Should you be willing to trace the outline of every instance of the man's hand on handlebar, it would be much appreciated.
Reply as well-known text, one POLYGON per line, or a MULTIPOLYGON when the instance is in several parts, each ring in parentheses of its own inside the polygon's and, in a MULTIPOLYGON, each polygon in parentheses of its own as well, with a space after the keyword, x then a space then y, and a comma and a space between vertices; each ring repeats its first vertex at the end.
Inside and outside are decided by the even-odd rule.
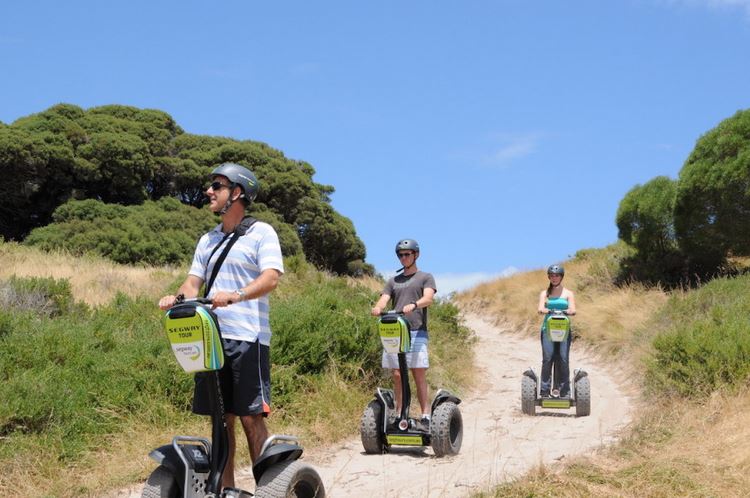
POLYGON ((418 308, 417 307, 416 303, 410 303, 403 307, 402 311, 404 314, 409 313, 416 310, 418 308))
POLYGON ((371 315, 374 316, 380 316, 381 312, 382 314, 382 310, 380 307, 376 306, 371 309, 371 315))
POLYGON ((237 293, 233 292, 220 291, 212 296, 212 300, 213 304, 211 310, 219 307, 223 307, 239 302, 239 297, 237 293))
POLYGON ((169 295, 162 297, 159 302, 158 305, 161 310, 165 310, 165 311, 169 309, 174 305, 177 298, 177 296, 173 295, 169 295))

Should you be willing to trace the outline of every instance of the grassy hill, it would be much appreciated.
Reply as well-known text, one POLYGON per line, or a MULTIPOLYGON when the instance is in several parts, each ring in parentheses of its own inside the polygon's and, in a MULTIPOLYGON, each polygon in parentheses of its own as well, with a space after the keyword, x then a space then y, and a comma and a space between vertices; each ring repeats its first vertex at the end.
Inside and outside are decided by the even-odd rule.
MULTIPOLYGON (((175 289, 183 279, 187 268, 157 268, 121 266, 96 257, 76 258, 63 253, 47 253, 14 244, 0 244, 3 267, 0 271, 0 461, 0 492, 6 496, 35 496, 66 497, 92 496, 144 479, 155 466, 146 455, 152 448, 168 442, 175 433, 209 435, 208 419, 189 414, 193 379, 178 368, 161 329, 161 314, 156 305, 159 296, 175 289)), ((326 444, 357 433, 359 418, 376 385, 385 381, 380 366, 380 347, 370 310, 383 284, 377 280, 336 277, 317 271, 296 256, 285 260, 287 271, 271 298, 272 346, 272 414, 269 420, 272 431, 299 435, 306 446, 326 444)), ((438 303, 431 312, 434 363, 444 367, 430 369, 428 381, 460 391, 471 381, 459 366, 470 353, 469 331, 459 323, 457 307, 449 303, 438 303), (445 346, 450 343, 463 345, 464 349, 445 346)), ((246 448, 237 453, 247 462, 246 448)))
MULTIPOLYGON (((632 497, 655 496, 746 496, 750 480, 750 451, 744 443, 750 435, 750 393, 747 388, 750 371, 750 275, 716 279, 692 290, 665 291, 636 285, 615 287, 609 282, 625 249, 619 244, 604 249, 580 251, 566 266, 565 285, 576 292, 578 314, 574 319, 576 338, 571 352, 582 343, 595 350, 640 391, 640 403, 636 421, 618 444, 552 467, 540 467, 523 478, 478 496, 513 497, 548 496, 625 496, 632 497)), ((457 297, 461 306, 479 310, 499 322, 509 323, 524 333, 538 335, 538 317, 535 312, 538 294, 547 284, 544 270, 522 273, 480 286, 457 297)))

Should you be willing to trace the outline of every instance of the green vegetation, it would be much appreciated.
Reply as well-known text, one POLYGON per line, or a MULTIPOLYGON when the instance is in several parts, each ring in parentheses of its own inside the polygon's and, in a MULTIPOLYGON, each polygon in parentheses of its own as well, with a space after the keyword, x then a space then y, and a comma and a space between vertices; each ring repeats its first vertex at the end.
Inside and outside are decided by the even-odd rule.
POLYGON ((655 318, 655 323, 662 323, 662 328, 653 340, 654 355, 649 358, 646 379, 648 387, 658 396, 673 395, 701 399, 718 390, 725 389, 737 390, 745 385, 750 377, 750 334, 748 330, 748 317, 750 313, 750 276, 716 279, 696 290, 685 294, 675 294, 655 318))
MULTIPOLYGON (((118 294, 111 303, 94 308, 73 301, 67 280, 12 278, 0 285, 4 299, 0 304, 0 431, 0 462, 6 470, 0 477, 0 490, 10 491, 13 482, 32 482, 36 493, 54 496, 81 496, 145 476, 138 465, 156 442, 146 438, 133 447, 134 434, 148 426, 148 434, 168 434, 191 423, 203 423, 202 417, 188 416, 192 395, 192 379, 175 363, 161 328, 161 313, 151 299, 118 294), (95 470, 100 453, 129 445, 131 453, 127 464, 95 470), (49 302, 49 306, 33 307, 34 303, 49 302)), ((373 318, 367 313, 378 294, 355 280, 323 274, 299 258, 286 260, 289 270, 272 296, 273 343, 272 347, 273 409, 271 423, 290 426, 309 443, 333 440, 356 432, 358 416, 381 378, 380 349, 373 318)), ((470 355, 469 331, 458 323, 458 309, 448 303, 436 303, 431 321, 437 351, 450 350, 449 355, 470 355)), ((463 377, 450 371, 435 371, 431 383, 443 383, 445 376, 453 376, 453 384, 463 377)))
POLYGON ((52 224, 34 233, 29 242, 44 247, 54 247, 59 241, 76 253, 93 251, 119 262, 176 262, 190 257, 193 250, 183 251, 191 238, 194 245, 197 228, 211 225, 209 213, 190 213, 167 200, 175 198, 187 206, 200 208, 204 203, 203 189, 213 168, 221 162, 237 162, 252 169, 260 181, 260 193, 251 210, 256 217, 272 224, 280 235, 285 255, 304 253, 308 261, 321 268, 340 274, 372 274, 373 268, 365 262, 365 248, 350 220, 334 210, 329 201, 334 187, 313 182, 314 168, 306 162, 288 159, 279 151, 259 142, 186 134, 168 114, 161 111, 114 105, 84 109, 68 104, 59 104, 39 113, 22 118, 8 126, 0 126, 0 173, 14 181, 0 186, 0 195, 4 201, 0 209, 0 235, 7 240, 24 240, 32 230, 52 224))
POLYGON ((95 200, 71 201, 59 207, 53 215, 53 224, 36 229, 26 238, 25 243, 48 251, 61 249, 80 255, 89 252, 95 253, 122 264, 145 263, 151 265, 180 264, 191 258, 198 238, 215 225, 215 219, 208 210, 200 210, 184 205, 172 198, 163 198, 158 201, 147 201, 139 206, 124 206, 117 204, 106 204, 95 200))
POLYGON ((684 257, 677 244, 673 219, 674 204, 677 189, 676 182, 664 176, 655 178, 643 185, 639 185, 630 190, 620 203, 616 217, 619 238, 635 249, 635 253, 623 261, 621 274, 639 281, 652 282, 672 282, 679 277, 683 266, 684 257))

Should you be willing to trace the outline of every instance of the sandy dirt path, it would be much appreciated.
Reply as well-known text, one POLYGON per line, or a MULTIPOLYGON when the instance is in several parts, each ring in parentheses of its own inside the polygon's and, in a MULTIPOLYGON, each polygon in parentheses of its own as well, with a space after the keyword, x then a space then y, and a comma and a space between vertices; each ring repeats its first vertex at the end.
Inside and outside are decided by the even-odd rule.
MULTIPOLYGON (((522 415, 520 408, 521 373, 528 367, 533 366, 538 375, 541 356, 539 341, 493 325, 474 315, 466 315, 466 323, 477 335, 476 350, 477 385, 460 405, 464 427, 463 443, 459 455, 436 459, 431 449, 396 448, 384 455, 365 455, 359 437, 352 438, 333 447, 306 453, 304 460, 314 465, 323 478, 328 497, 462 497, 476 491, 487 490, 494 485, 521 475, 541 463, 550 464, 612 442, 631 419, 632 401, 607 368, 592 355, 573 345, 571 352, 571 368, 582 367, 589 373, 592 395, 590 416, 577 418, 574 410, 543 410, 537 406, 537 417, 522 415)), ((255 488, 248 468, 238 474, 238 486, 250 490, 255 488)), ((140 486, 115 496, 133 498, 140 496, 140 486)))

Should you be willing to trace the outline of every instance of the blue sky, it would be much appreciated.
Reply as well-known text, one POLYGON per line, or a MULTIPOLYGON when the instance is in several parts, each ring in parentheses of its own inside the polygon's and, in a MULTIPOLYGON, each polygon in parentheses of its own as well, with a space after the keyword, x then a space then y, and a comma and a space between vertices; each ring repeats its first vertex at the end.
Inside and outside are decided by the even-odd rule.
POLYGON ((699 137, 738 110, 750 107, 750 0, 651 0, 552 2, 494 1, 386 1, 200 2, 194 1, 60 2, 31 0, 0 5, 0 121, 8 123, 63 101, 87 107, 114 103, 166 110, 187 132, 259 140, 316 167, 315 181, 336 186, 333 207, 353 221, 368 250, 367 260, 385 274, 399 267, 392 248, 400 237, 414 237, 422 244, 421 268, 436 274, 440 294, 510 271, 537 268, 565 259, 581 248, 600 247, 616 241, 615 213, 627 190, 660 174, 675 177, 699 137))

